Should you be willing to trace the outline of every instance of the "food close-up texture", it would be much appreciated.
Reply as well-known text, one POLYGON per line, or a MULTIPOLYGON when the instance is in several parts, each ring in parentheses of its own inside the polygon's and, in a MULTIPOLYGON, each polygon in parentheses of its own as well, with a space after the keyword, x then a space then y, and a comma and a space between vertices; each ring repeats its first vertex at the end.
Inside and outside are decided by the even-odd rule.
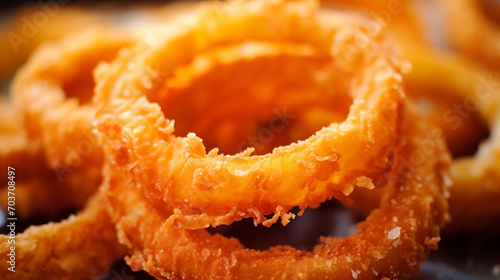
POLYGON ((165 279, 500 279, 500 2, 492 0, 232 0, 131 2, 68 1, 50 0, 4 4, 0 16, 1 86, 0 113, 0 279, 87 279, 92 280, 165 279))

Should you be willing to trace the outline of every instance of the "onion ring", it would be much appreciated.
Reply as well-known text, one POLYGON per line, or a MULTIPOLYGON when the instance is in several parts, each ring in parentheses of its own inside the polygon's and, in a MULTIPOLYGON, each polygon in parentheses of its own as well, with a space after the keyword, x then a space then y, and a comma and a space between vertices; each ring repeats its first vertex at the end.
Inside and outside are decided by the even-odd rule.
MULTIPOLYGON (((67 180, 59 181, 56 172, 46 165, 44 154, 39 142, 29 139, 23 125, 23 118, 10 101, 0 99, 0 117, 2 121, 0 128, 0 168, 6 171, 9 166, 15 168, 18 176, 16 182, 17 205, 16 212, 19 219, 25 220, 31 218, 58 219, 62 214, 84 205, 87 198, 91 196, 93 190, 89 188, 81 188, 77 196, 74 189, 87 180, 85 175, 73 171, 64 178, 67 180)), ((8 178, 4 177, 0 179, 0 200, 7 201, 8 178)), ((7 211, 7 205, 2 203, 2 207, 7 211)))
POLYGON ((341 56, 339 48, 350 41, 349 28, 342 29, 340 21, 354 22, 342 15, 321 14, 317 17, 311 13, 315 5, 271 3, 251 3, 249 11, 236 7, 221 20, 214 10, 207 9, 199 16, 201 24, 186 23, 187 28, 163 31, 158 42, 141 44, 126 52, 111 64, 101 66, 97 73, 98 84, 95 102, 101 105, 98 129, 102 132, 105 149, 111 160, 132 175, 134 183, 141 188, 151 201, 174 213, 164 226, 170 226, 176 219, 188 228, 202 228, 224 224, 247 217, 253 217, 255 222, 271 226, 280 216, 284 225, 289 221, 291 208, 298 205, 302 210, 309 206, 315 207, 330 197, 345 198, 356 185, 373 188, 372 179, 378 181, 388 167, 391 148, 397 141, 397 118, 403 95, 397 87, 399 76, 379 75, 374 73, 392 73, 391 59, 376 59, 381 53, 368 49, 352 61, 341 56), (219 155, 216 148, 207 154, 200 138, 192 134, 182 137, 173 136, 173 121, 165 119, 159 105, 149 103, 146 96, 155 94, 155 90, 150 73, 159 67, 158 73, 172 73, 176 64, 189 63, 190 57, 221 46, 236 44, 242 40, 254 40, 267 42, 296 41, 314 46, 317 57, 327 59, 337 52, 339 56, 332 64, 337 73, 353 74, 351 93, 355 98, 346 121, 340 124, 333 124, 304 141, 274 150, 271 154, 250 157, 251 149, 232 156, 219 155), (351 147, 364 147, 366 154, 361 159, 351 147), (355 71, 359 65, 367 65, 367 71, 355 71), (251 196, 245 191, 248 186, 254 186, 251 196), (311 20, 304 21, 303 13, 311 15, 311 20), (294 34, 304 34, 301 39, 294 38, 294 34), (240 27, 238 34, 234 34, 234 26, 240 27), (273 218, 268 219, 264 216, 274 212, 273 218), (255 28, 272 24, 273 28, 255 28), (169 155, 165 160, 157 161, 164 155, 169 155), (281 30, 277 38, 274 30, 281 30), (134 71, 126 71, 133 65, 134 71), (375 133, 378 127, 385 128, 375 133), (283 167, 279 171, 274 166, 283 167), (290 193, 298 194, 291 198, 290 193), (156 66, 158 60, 163 64, 156 66), (324 38, 333 38, 325 42, 324 38), (186 50, 186 46, 194 46, 186 50))
POLYGON ((53 218, 62 210, 81 208, 87 200, 96 190, 101 182, 102 151, 92 131, 92 124, 95 114, 95 108, 89 102, 93 94, 92 68, 100 61, 112 59, 121 48, 131 43, 133 37, 124 30, 116 30, 112 28, 98 28, 75 34, 58 42, 43 46, 17 74, 12 85, 12 97, 22 123, 17 122, 22 131, 19 136, 22 141, 16 142, 16 151, 11 149, 12 153, 1 156, 1 161, 17 168, 22 175, 17 190, 23 192, 19 213, 24 218, 35 214, 53 218), (21 164, 30 159, 30 165, 21 164))
MULTIPOLYGON (((15 260, 19 263, 27 263, 13 273, 7 269, 11 267, 8 262, 2 262, 1 279, 28 279, 39 278, 62 279, 87 279, 108 269, 112 263, 124 253, 123 247, 117 242, 116 231, 109 217, 102 193, 95 193, 101 181, 102 152, 87 155, 96 161, 86 161, 87 166, 71 166, 72 170, 61 180, 51 164, 56 153, 67 153, 72 140, 82 140, 74 137, 80 129, 88 129, 91 140, 95 137, 90 133, 93 115, 90 105, 78 106, 78 101, 74 98, 65 99, 64 92, 61 85, 70 78, 78 79, 80 74, 86 70, 91 79, 91 69, 70 67, 73 71, 65 71, 69 67, 63 63, 74 63, 80 66, 86 66, 78 62, 93 63, 87 59, 95 57, 94 63, 99 62, 99 54, 94 54, 97 40, 102 48, 101 58, 112 58, 112 54, 131 40, 123 38, 108 37, 110 30, 92 30, 85 33, 75 35, 54 44, 44 46, 21 71, 14 82, 13 93, 17 107, 8 102, 9 110, 5 110, 7 124, 0 127, 2 131, 0 142, 9 144, 0 147, 0 166, 6 168, 10 166, 16 168, 16 214, 18 218, 37 217, 52 218, 60 216, 61 212, 83 206, 92 194, 93 197, 82 212, 62 222, 30 227, 22 234, 0 235, 0 250, 5 256, 15 248, 15 260), (61 146, 54 147, 54 142, 61 146), (41 105, 32 100, 40 101, 41 105)), ((2 187, 8 186, 6 182, 2 179, 2 187)), ((94 91, 90 88, 90 95, 94 91)))
MULTIPOLYGON (((474 137, 474 132, 459 132, 467 129, 469 123, 473 118, 477 114, 490 130, 489 138, 480 143, 476 152, 470 155, 453 159, 450 172, 450 178, 453 183, 450 193, 449 203, 452 220, 445 230, 450 232, 465 231, 475 232, 498 227, 497 221, 500 217, 500 207, 497 202, 500 198, 500 187, 498 183, 500 179, 500 143, 497 138, 500 132, 497 122, 500 116, 500 99, 498 94, 500 78, 489 71, 465 59, 455 56, 446 56, 431 50, 419 47, 405 50, 405 55, 414 65, 413 70, 405 77, 407 92, 417 100, 422 93, 417 91, 426 86, 436 92, 447 93, 452 93, 457 101, 447 106, 445 111, 440 112, 437 119, 430 119, 433 123, 437 124, 451 132, 448 142, 465 141, 460 137, 452 133, 459 130, 458 135, 466 133, 465 138, 474 137)), ((445 94, 430 98, 430 102, 438 102, 445 94)), ((477 125, 473 126, 477 130, 477 125)))

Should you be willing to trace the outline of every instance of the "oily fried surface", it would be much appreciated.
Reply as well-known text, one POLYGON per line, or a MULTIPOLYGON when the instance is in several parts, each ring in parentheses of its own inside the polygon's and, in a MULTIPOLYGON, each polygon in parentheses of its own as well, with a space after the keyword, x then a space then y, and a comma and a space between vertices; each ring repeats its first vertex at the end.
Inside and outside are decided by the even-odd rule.
MULTIPOLYGON (((425 30, 425 21, 430 19, 428 13, 420 10, 417 2, 355 1, 329 0, 324 2, 354 9, 359 12, 366 15, 366 24, 373 28, 369 30, 384 30, 392 40, 391 44, 401 53, 402 58, 412 63, 412 69, 403 78, 405 93, 415 101, 426 118, 443 130, 447 144, 454 158, 450 179, 454 185, 450 192, 450 210, 452 214, 452 221, 447 227, 449 232, 467 231, 474 232, 498 228, 496 221, 500 218, 500 209, 494 201, 500 199, 500 189, 497 176, 498 157, 496 135, 496 119, 499 111, 498 104, 500 88, 497 83, 500 79, 497 71, 484 67, 486 57, 490 65, 496 59, 490 56, 497 44, 493 42, 499 38, 498 27, 485 16, 485 11, 481 10, 481 1, 440 1, 442 16, 446 18, 447 35, 460 52, 454 53, 446 53, 428 42, 427 37, 434 32, 435 25, 425 30), (466 29, 462 26, 464 21, 470 22, 466 29)), ((377 205, 376 193, 359 190, 360 193, 367 193, 365 198, 355 198, 365 202, 361 207, 366 214, 377 205)), ((368 37, 372 36, 373 32, 362 34, 368 37)), ((382 195, 384 191, 377 191, 382 195)))

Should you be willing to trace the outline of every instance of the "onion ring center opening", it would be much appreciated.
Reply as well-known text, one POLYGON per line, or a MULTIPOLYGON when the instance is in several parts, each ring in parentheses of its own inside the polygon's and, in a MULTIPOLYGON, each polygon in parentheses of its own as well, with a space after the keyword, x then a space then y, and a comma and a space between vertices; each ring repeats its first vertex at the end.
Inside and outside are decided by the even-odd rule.
MULTIPOLYGON (((210 70, 200 74, 189 72, 192 76, 186 77, 186 71, 179 71, 172 73, 155 73, 160 78, 165 78, 161 85, 153 85, 153 89, 147 96, 149 101, 159 103, 166 118, 175 120, 176 136, 185 137, 188 133, 193 132, 202 139, 207 150, 215 148, 226 154, 234 154, 253 146, 255 150, 254 154, 260 155, 272 152, 273 148, 306 139, 322 128, 334 122, 340 123, 346 119, 353 100, 349 93, 349 79, 344 77, 341 70, 329 71, 332 66, 326 58, 308 58, 278 54, 276 55, 263 55, 242 59, 226 64, 216 64, 211 66, 210 70), (184 86, 180 81, 185 79, 191 80, 184 86), (196 108, 187 114, 188 108, 196 108)), ((277 245, 289 245, 299 249, 312 250, 322 236, 331 236, 344 237, 356 230, 356 221, 352 213, 343 208, 338 201, 327 201, 318 208, 305 211, 302 217, 296 219, 285 227, 279 223, 267 227, 260 225, 255 227, 252 219, 244 219, 227 226, 210 227, 206 229, 212 234, 219 233, 227 237, 237 237, 247 248, 265 250, 277 245), (334 222, 324 223, 325 217, 334 222)), ((197 59, 195 57, 186 68, 195 67, 197 59)), ((291 212, 296 214, 300 211, 297 206, 291 212)))
MULTIPOLYGON (((158 77, 165 76, 165 80, 148 94, 149 101, 159 103, 166 118, 175 120, 175 135, 181 137, 193 132, 202 139, 207 150, 218 148, 222 154, 235 154, 251 147, 255 148, 254 155, 270 154, 275 147, 284 146, 308 138, 323 127, 335 122, 342 122, 346 119, 353 100, 348 94, 348 85, 340 85, 347 79, 341 74, 334 78, 324 73, 333 66, 327 58, 281 53, 257 53, 252 57, 246 57, 227 63, 212 60, 209 69, 200 74, 200 61, 206 54, 192 60, 188 65, 173 73, 157 73, 158 77), (184 82, 188 78, 189 83, 184 82)), ((253 43, 244 43, 240 46, 227 47, 225 51, 232 52, 251 47, 253 43)), ((265 45, 261 51, 267 51, 265 45)), ((218 55, 224 55, 222 50, 218 55)), ((341 71, 331 71, 337 74, 341 71)))
MULTIPOLYGON (((357 223, 362 220, 354 212, 347 209, 338 201, 333 200, 324 202, 320 207, 313 209, 307 209, 302 216, 290 221, 289 225, 283 226, 280 222, 267 227, 261 225, 255 226, 251 219, 245 219, 235 222, 230 225, 222 225, 214 228, 210 227, 206 230, 212 234, 220 234, 226 237, 232 237, 237 238, 247 249, 262 250, 267 250, 272 247, 280 245, 288 245, 300 250, 311 251, 320 241, 320 237, 325 236, 343 238, 350 234, 356 233, 357 229, 357 223)), ((291 212, 296 214, 300 211, 296 206, 291 212)))

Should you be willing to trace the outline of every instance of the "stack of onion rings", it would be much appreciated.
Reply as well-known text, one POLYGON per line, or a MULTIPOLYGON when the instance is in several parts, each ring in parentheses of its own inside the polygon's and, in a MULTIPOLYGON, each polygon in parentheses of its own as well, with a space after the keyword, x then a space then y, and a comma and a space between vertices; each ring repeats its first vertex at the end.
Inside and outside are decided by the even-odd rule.
MULTIPOLYGON (((136 44, 123 50, 115 61, 97 67, 97 96, 93 97, 91 72, 98 61, 112 59, 118 50, 133 43, 137 38, 116 36, 121 30, 97 28, 41 48, 15 78, 13 93, 20 118, 10 108, 0 130, 0 166, 24 166, 17 183, 19 215, 26 218, 38 213, 49 217, 68 207, 81 207, 92 196, 83 212, 60 223, 33 227, 18 236, 19 261, 45 267, 39 271, 27 270, 15 277, 29 279, 50 272, 59 279, 75 273, 87 278, 102 271, 125 252, 116 239, 128 249, 127 263, 135 270, 143 269, 158 278, 196 278, 203 269, 206 278, 316 278, 336 277, 340 279, 407 278, 418 274, 419 266, 439 239, 439 232, 448 218, 446 199, 449 195, 451 222, 447 231, 475 231, 491 228, 500 216, 499 151, 496 119, 500 116, 497 75, 457 56, 446 56, 427 46, 410 4, 384 18, 387 1, 328 1, 367 10, 381 29, 361 16, 346 15, 317 7, 316 1, 278 1, 245 3, 204 3, 169 26, 160 26, 136 44), (263 252, 247 249, 238 240, 211 234, 204 229, 249 218, 268 227, 280 219, 284 226, 297 215, 290 211, 297 206, 298 214, 333 198, 372 214, 359 225, 358 233, 343 239, 324 237, 311 253, 280 245, 263 252), (401 76, 406 64, 383 45, 390 43, 399 48, 403 57, 413 63, 413 71, 401 76), (428 123, 441 127, 454 156, 450 177, 445 175, 449 160, 439 130, 428 123), (486 136, 470 131, 483 122, 491 136, 475 150, 470 148, 486 136), (93 243, 109 252, 100 259, 88 248, 93 243), (104 144, 105 168, 100 145, 92 132, 95 119, 100 141, 104 144), (393 42, 382 41, 384 24, 393 42), (105 234, 101 237, 87 229, 98 226, 105 234), (79 256, 65 252, 77 248, 87 253, 79 256), (33 242, 47 245, 38 251, 30 246, 33 242), (42 103, 31 102, 43 91, 42 103), (24 167, 26 158, 35 163, 29 168, 24 167), (102 171, 105 176, 104 187, 99 189, 102 171), (88 270, 88 263, 97 261, 95 268, 88 270), (77 241, 54 244, 57 239, 77 241), (412 101, 404 100, 403 89, 412 101), (446 184, 451 182, 453 186, 449 193, 446 184), (415 100, 422 112, 414 109, 415 100)), ((8 252, 7 238, 0 235, 0 252, 8 252)))
MULTIPOLYGON (((158 278, 192 278, 197 277, 214 278, 251 279, 261 277, 323 279, 327 277, 370 279, 379 277, 405 278, 418 274, 418 268, 430 249, 436 247, 440 230, 447 218, 446 189, 444 179, 449 160, 444 143, 439 134, 426 135, 429 125, 412 121, 418 114, 409 103, 402 102, 400 62, 377 42, 362 50, 354 60, 341 56, 339 50, 353 42, 352 31, 363 28, 357 19, 333 12, 319 12, 313 3, 274 1, 270 3, 259 2, 238 3, 219 20, 210 8, 199 13, 195 22, 163 32, 154 40, 134 46, 110 64, 102 65, 96 72, 98 82, 95 102, 100 105, 98 126, 107 158, 106 177, 107 192, 120 239, 131 255, 127 260, 133 269, 144 269, 158 278), (240 52, 244 63, 246 53, 235 47, 249 41, 257 41, 266 44, 302 44, 313 50, 313 57, 331 62, 328 70, 348 80, 335 80, 340 91, 333 91, 334 95, 349 95, 353 100, 346 120, 324 128, 306 140, 273 150, 270 154, 252 157, 250 149, 232 156, 219 155, 216 148, 207 153, 201 139, 192 134, 182 137, 175 136, 173 120, 165 118, 169 111, 161 111, 167 106, 188 110, 189 101, 166 105, 176 99, 169 96, 177 92, 169 88, 169 82, 184 79, 178 72, 203 73, 240 62, 226 61, 216 55, 218 48, 228 47, 240 52), (381 207, 373 212, 359 227, 359 233, 343 239, 326 238, 311 252, 303 252, 287 246, 279 246, 263 252, 246 249, 236 240, 210 234, 202 228, 224 224, 250 217, 257 223, 274 223, 278 216, 286 223, 292 214, 287 213, 291 207, 314 207, 331 197, 346 198, 356 186, 372 188, 374 184, 387 184, 390 190, 381 207), (363 150, 370 162, 362 158, 352 159, 354 150, 363 150), (430 151, 430 157, 417 163, 415 157, 422 155, 422 150, 430 151), (266 220, 267 214, 274 214, 273 218, 266 220), (349 26, 341 27, 348 20, 349 26)), ((178 92, 186 101, 195 94, 201 111, 211 104, 204 95, 212 94, 211 98, 226 97, 224 87, 220 85, 219 90, 178 92)), ((273 87, 260 98, 243 103, 236 110, 245 112, 245 106, 256 107, 275 104, 273 87)), ((291 53, 256 52, 254 60, 263 59, 272 66, 278 58, 293 54, 294 60, 305 55, 296 49, 291 53)), ((244 99, 249 94, 238 87, 227 86, 244 99)), ((307 56, 300 63, 316 65, 307 56)), ((310 87, 322 82, 320 77, 310 87)), ((259 73, 253 74, 260 81, 259 73)))

